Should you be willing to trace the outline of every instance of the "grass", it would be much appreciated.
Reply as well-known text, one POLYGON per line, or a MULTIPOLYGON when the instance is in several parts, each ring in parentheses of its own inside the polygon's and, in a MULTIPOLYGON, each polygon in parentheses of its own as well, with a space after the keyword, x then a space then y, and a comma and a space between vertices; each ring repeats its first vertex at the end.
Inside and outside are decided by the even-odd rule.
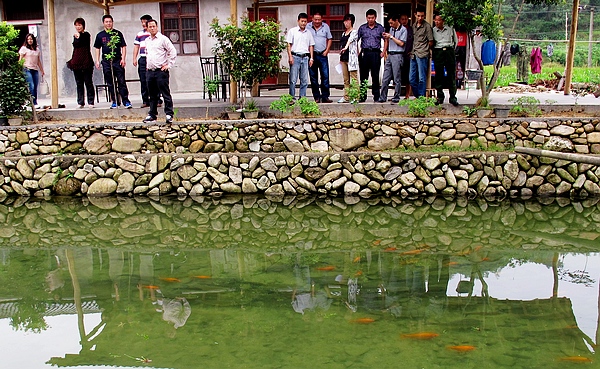
POLYGON ((514 146, 508 143, 502 146, 497 145, 493 143, 489 143, 487 148, 480 145, 476 147, 471 146, 471 147, 464 149, 460 147, 453 147, 442 145, 436 145, 415 147, 409 148, 402 146, 391 150, 387 150, 387 152, 402 153, 434 153, 457 152, 470 152, 468 151, 477 152, 485 151, 488 152, 510 152, 514 151, 514 146))
MULTIPOLYGON (((574 67, 573 70, 572 83, 585 83, 600 84, 600 67, 594 67, 590 68, 584 67, 574 67)), ((546 63, 542 65, 542 73, 538 74, 529 74, 528 83, 532 84, 539 79, 555 79, 553 72, 558 72, 562 75, 564 75, 564 66, 557 63, 546 63)), ((516 81, 516 63, 512 62, 510 66, 502 67, 497 81, 494 87, 502 87, 507 86, 511 83, 516 81)), ((486 77, 491 77, 493 70, 493 66, 485 66, 484 69, 486 77)))

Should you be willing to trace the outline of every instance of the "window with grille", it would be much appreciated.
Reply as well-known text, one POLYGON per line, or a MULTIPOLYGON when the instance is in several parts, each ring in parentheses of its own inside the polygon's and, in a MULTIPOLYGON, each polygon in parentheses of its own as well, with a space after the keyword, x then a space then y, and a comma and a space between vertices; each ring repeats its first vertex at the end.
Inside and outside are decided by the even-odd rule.
POLYGON ((3 3, 4 16, 4 20, 9 21, 39 20, 44 20, 44 11, 43 0, 14 1, 10 1, 4 0, 3 3))
POLYGON ((349 8, 349 4, 333 4, 329 5, 325 4, 319 5, 307 5, 307 12, 309 16, 309 21, 312 21, 312 14, 318 13, 322 15, 323 21, 329 25, 332 35, 332 44, 331 51, 339 51, 342 47, 340 44, 340 39, 345 29, 343 23, 343 16, 348 13, 349 8))
POLYGON ((161 15, 161 24, 162 22, 161 32, 171 40, 179 55, 188 55, 199 54, 200 47, 199 42, 199 21, 198 0, 190 0, 192 1, 160 3, 161 15))

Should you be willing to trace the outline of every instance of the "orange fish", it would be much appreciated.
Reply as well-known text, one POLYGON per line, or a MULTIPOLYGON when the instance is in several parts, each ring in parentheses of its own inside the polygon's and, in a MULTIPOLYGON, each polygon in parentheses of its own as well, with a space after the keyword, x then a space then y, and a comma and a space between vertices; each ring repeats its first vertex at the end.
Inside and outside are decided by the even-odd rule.
POLYGON ((201 279, 209 279, 213 278, 211 276, 203 275, 197 275, 199 276, 194 276, 194 278, 201 279))
POLYGON ((369 324, 375 322, 375 320, 371 318, 360 318, 351 321, 352 323, 363 324, 369 324))
POLYGON ((149 289, 151 290, 155 290, 159 289, 159 287, 154 285, 145 285, 147 286, 143 286, 143 288, 149 289))
POLYGON ((444 266, 449 266, 458 265, 459 263, 454 261, 450 261, 450 262, 444 264, 444 266))
POLYGON ((486 257, 485 257, 480 260, 482 261, 490 261, 490 258, 486 257))
POLYGON ((378 246, 381 242, 381 240, 375 240, 371 243, 375 246, 378 246))
POLYGON ((320 267, 316 268, 316 270, 323 271, 332 271, 336 269, 335 266, 323 266, 325 267, 320 267))
POLYGON ((417 332, 419 333, 406 334, 402 334, 401 336, 402 338, 406 338, 422 340, 428 340, 439 336, 439 334, 431 332, 417 332))
POLYGON ((389 247, 383 250, 385 252, 392 252, 397 250, 397 248, 395 247, 389 247))
POLYGON ((364 273, 360 270, 356 272, 355 275, 356 276, 360 276, 364 273))
POLYGON ((406 251, 401 253, 401 255, 414 255, 419 254, 424 251, 423 250, 417 249, 413 250, 406 251))
POLYGON ((361 258, 362 257, 358 256, 354 258, 353 262, 355 263, 360 262, 361 258))
POLYGON ((480 244, 478 247, 477 245, 474 249, 474 251, 478 251, 482 249, 482 247, 480 244))
POLYGON ((475 346, 467 345, 458 345, 454 346, 448 346, 448 349, 453 350, 459 352, 469 352, 475 350, 476 348, 475 346))
POLYGON ((171 277, 166 277, 162 278, 159 278, 162 280, 166 282, 179 282, 181 281, 177 278, 171 277))
POLYGON ((579 363, 590 363, 594 362, 590 359, 586 357, 578 356, 570 356, 568 357, 563 357, 558 360, 563 361, 565 361, 579 363))

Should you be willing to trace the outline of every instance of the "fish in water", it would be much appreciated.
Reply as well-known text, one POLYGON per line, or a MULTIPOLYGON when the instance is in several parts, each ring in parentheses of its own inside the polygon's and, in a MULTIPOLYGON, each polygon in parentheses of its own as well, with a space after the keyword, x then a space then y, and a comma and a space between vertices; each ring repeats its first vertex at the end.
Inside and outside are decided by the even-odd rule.
POLYGON ((427 340, 432 339, 439 336, 439 334, 432 332, 419 332, 415 333, 407 334, 402 334, 401 337, 404 338, 414 339, 421 340, 427 340))
POLYGON ((415 255, 419 254, 424 251, 421 249, 414 249, 416 250, 412 250, 406 251, 401 253, 401 255, 415 255))
POLYGON ((448 346, 448 349, 453 350, 459 352, 469 352, 475 350, 476 348, 475 346, 467 345, 458 345, 454 346, 448 346))
POLYGON ((362 257, 358 256, 354 258, 353 262, 355 263, 360 262, 361 258, 362 257))
POLYGON ((371 318, 360 318, 351 321, 352 323, 365 324, 369 324, 375 322, 375 320, 371 318))
POLYGON ((375 246, 378 246, 381 242, 381 240, 377 239, 379 240, 375 240, 371 243, 375 246))
POLYGON ((142 287, 144 288, 152 290, 158 290, 159 288, 159 286, 151 285, 146 285, 142 287))
POLYGON ((194 276, 194 278, 201 279, 209 279, 213 278, 211 276, 203 275, 197 275, 199 276, 194 276))
POLYGON ((386 248, 382 251, 387 252, 392 252, 397 250, 397 248, 395 247, 390 247, 386 248))
POLYGON ((578 363, 590 363, 594 362, 590 359, 586 357, 578 356, 571 356, 567 357, 563 357, 558 360, 562 361, 578 363))
POLYGON ((356 276, 361 276, 363 274, 362 270, 360 270, 356 272, 355 275, 356 276))
POLYGON ((165 277, 163 278, 159 278, 163 281, 168 282, 179 282, 181 281, 177 278, 171 277, 165 277))
POLYGON ((321 271, 332 271, 336 269, 335 266, 325 266, 323 267, 317 267, 316 270, 321 271))

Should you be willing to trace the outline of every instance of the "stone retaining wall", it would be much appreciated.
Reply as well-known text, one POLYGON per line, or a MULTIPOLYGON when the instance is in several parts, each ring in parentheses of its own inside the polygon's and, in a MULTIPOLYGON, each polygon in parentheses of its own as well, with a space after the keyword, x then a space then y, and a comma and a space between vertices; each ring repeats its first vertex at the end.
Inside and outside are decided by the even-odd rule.
POLYGON ((111 194, 160 196, 176 194, 180 196, 217 195, 225 193, 263 193, 275 196, 312 194, 370 196, 376 194, 407 196, 418 196, 428 194, 495 197, 518 196, 566 196, 577 197, 600 196, 600 167, 589 164, 579 164, 564 160, 541 158, 511 153, 442 155, 436 154, 363 153, 307 154, 213 154, 169 154, 86 156, 41 156, 26 158, 0 158, 1 181, 0 198, 12 195, 29 196, 72 195, 102 196, 111 194))
POLYGON ((255 152, 315 152, 384 151, 408 149, 426 149, 441 145, 463 150, 473 148, 486 150, 491 144, 500 148, 516 146, 539 147, 570 152, 587 153, 600 153, 600 119, 581 118, 565 119, 472 119, 462 118, 434 119, 386 118, 376 119, 330 119, 326 118, 299 120, 209 121, 189 123, 161 124, 124 123, 61 125, 38 125, 14 127, 4 127, 0 132, 0 153, 10 157, 60 153, 93 155, 139 153, 172 153, 255 152))

